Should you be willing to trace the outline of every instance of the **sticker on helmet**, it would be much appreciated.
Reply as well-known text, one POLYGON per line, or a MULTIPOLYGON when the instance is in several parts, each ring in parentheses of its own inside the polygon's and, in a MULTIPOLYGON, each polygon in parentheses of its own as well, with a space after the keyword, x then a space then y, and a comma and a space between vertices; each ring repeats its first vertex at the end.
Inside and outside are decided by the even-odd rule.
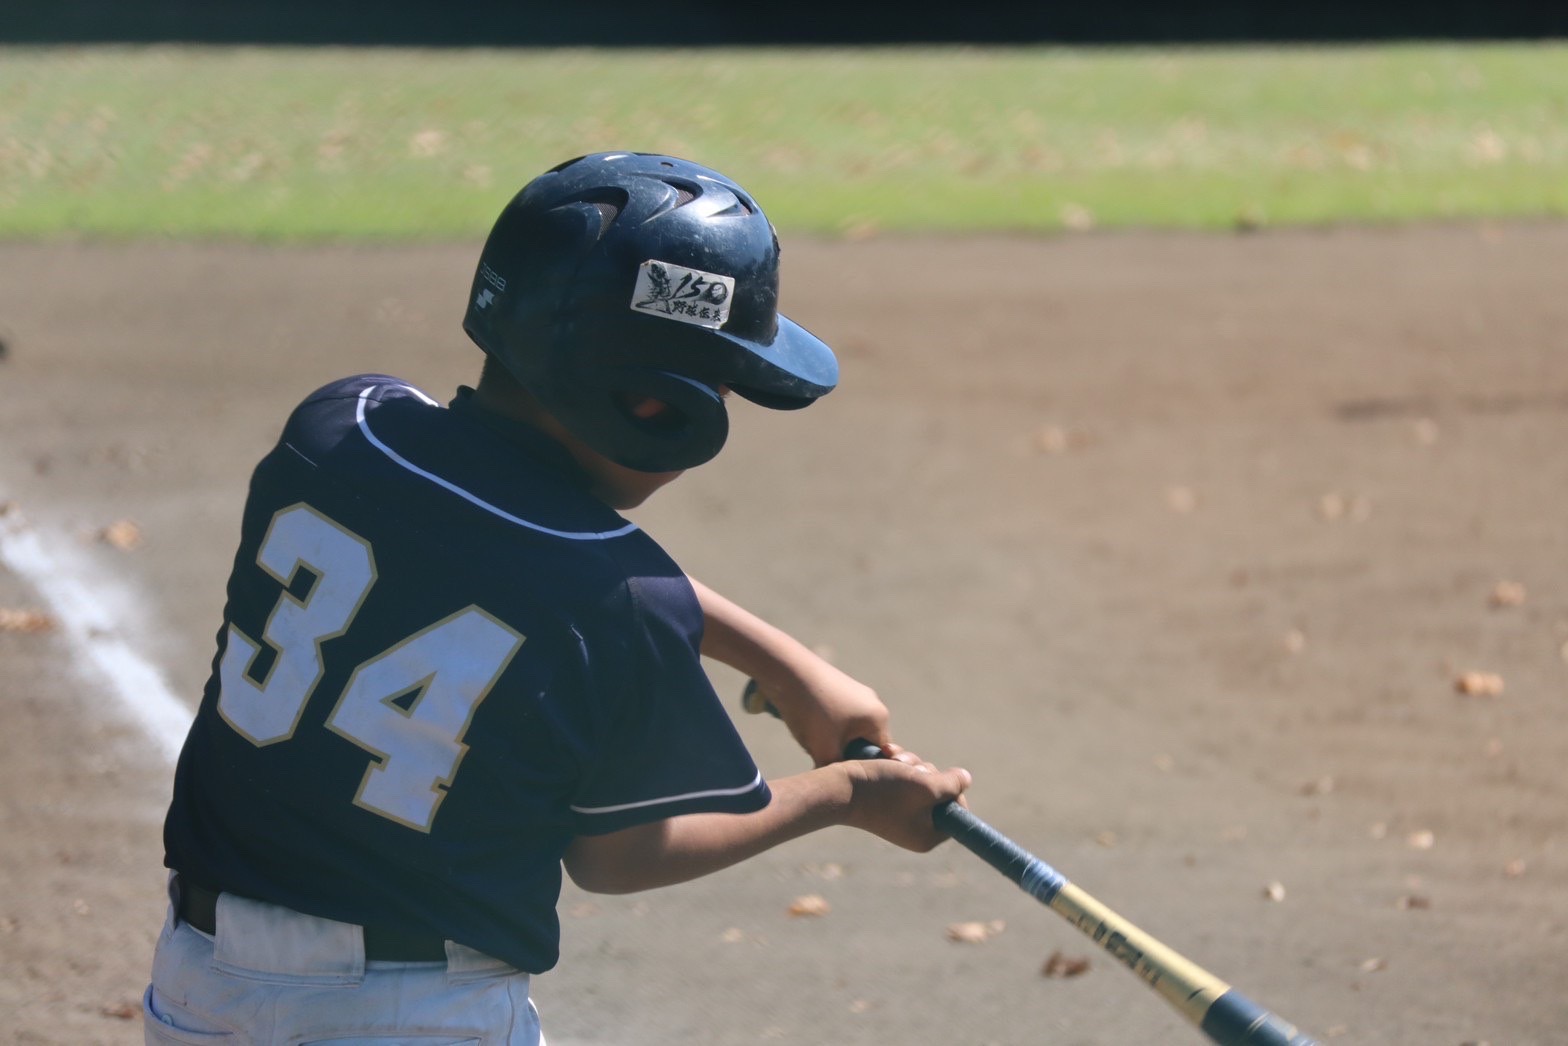
POLYGON ((630 305, 633 310, 713 329, 720 328, 727 321, 735 282, 733 277, 691 269, 650 258, 640 266, 630 305))

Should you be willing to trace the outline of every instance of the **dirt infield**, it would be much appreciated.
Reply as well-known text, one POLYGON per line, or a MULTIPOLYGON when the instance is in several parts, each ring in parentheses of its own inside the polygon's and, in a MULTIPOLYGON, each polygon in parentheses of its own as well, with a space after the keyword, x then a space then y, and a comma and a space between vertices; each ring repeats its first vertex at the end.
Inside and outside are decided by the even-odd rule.
MULTIPOLYGON (((816 645, 885 695, 904 744, 974 772, 973 809, 1145 929, 1330 1042, 1543 1046, 1568 1040, 1568 703, 1568 226, 1499 225, 1394 231, 785 242, 784 308, 841 350, 843 388, 799 416, 738 410, 729 449, 636 514, 693 573, 816 645)), ((477 245, 392 250, 162 246, 0 246, 0 504, 84 563, 129 641, 192 702, 205 676, 248 471, 294 402, 324 380, 365 369, 394 373, 443 398, 478 365, 457 324, 477 245)), ((535 985, 551 1044, 904 1043, 1102 1044, 1200 1042, 1166 1006, 1079 934, 955 845, 918 858, 846 830, 820 834, 698 883, 630 897, 563 896, 564 961, 535 985), (1046 962, 1053 953, 1090 962, 1076 977, 1046 962), (791 916, 797 898, 824 898, 826 914, 791 916), (981 923, 980 941, 949 939, 959 923, 981 923)), ((138 998, 162 914, 160 824, 171 769, 60 628, 28 631, 26 610, 50 610, 28 577, 0 569, 0 745, 5 843, 0 863, 0 1023, 17 1043, 138 1043, 138 998)), ((766 773, 797 771, 804 761, 772 722, 741 722, 766 773)), ((722 693, 738 693, 739 679, 715 665, 722 693)))

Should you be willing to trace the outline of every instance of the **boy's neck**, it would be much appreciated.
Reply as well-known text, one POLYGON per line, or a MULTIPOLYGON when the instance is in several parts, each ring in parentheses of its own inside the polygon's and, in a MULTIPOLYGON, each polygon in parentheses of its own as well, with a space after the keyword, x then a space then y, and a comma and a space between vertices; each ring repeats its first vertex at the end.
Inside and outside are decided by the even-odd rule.
POLYGON ((597 498, 616 510, 634 509, 660 488, 678 477, 682 472, 648 473, 626 468, 592 449, 571 433, 527 390, 499 366, 487 360, 474 394, 476 406, 498 415, 533 427, 563 447, 591 479, 590 491, 597 498))

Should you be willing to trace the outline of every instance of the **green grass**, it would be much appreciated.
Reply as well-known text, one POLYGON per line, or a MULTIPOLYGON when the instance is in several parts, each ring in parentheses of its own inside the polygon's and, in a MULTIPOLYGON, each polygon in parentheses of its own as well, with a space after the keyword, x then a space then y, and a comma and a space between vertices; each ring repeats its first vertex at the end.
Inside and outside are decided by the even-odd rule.
POLYGON ((871 231, 1057 230, 1066 227, 1228 228, 1238 226, 1568 215, 1568 43, 1320 48, 1108 49, 999 48, 627 51, 565 50, 476 51, 139 48, 0 49, 0 238, 232 237, 271 240, 470 238, 483 231, 512 192, 531 175, 567 157, 606 147, 667 151, 716 166, 749 187, 783 230, 856 235, 871 231))

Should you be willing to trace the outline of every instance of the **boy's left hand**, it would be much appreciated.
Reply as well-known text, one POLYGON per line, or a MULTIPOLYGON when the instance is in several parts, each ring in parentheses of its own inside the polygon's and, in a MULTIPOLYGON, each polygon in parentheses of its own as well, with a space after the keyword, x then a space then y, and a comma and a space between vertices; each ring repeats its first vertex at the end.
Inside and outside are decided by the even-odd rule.
POLYGON ((888 735, 889 711, 873 689, 824 661, 819 661, 807 671, 767 681, 757 680, 758 691, 776 710, 800 745, 819 767, 842 759, 846 746, 856 739, 868 741, 890 752, 898 750, 888 735))

